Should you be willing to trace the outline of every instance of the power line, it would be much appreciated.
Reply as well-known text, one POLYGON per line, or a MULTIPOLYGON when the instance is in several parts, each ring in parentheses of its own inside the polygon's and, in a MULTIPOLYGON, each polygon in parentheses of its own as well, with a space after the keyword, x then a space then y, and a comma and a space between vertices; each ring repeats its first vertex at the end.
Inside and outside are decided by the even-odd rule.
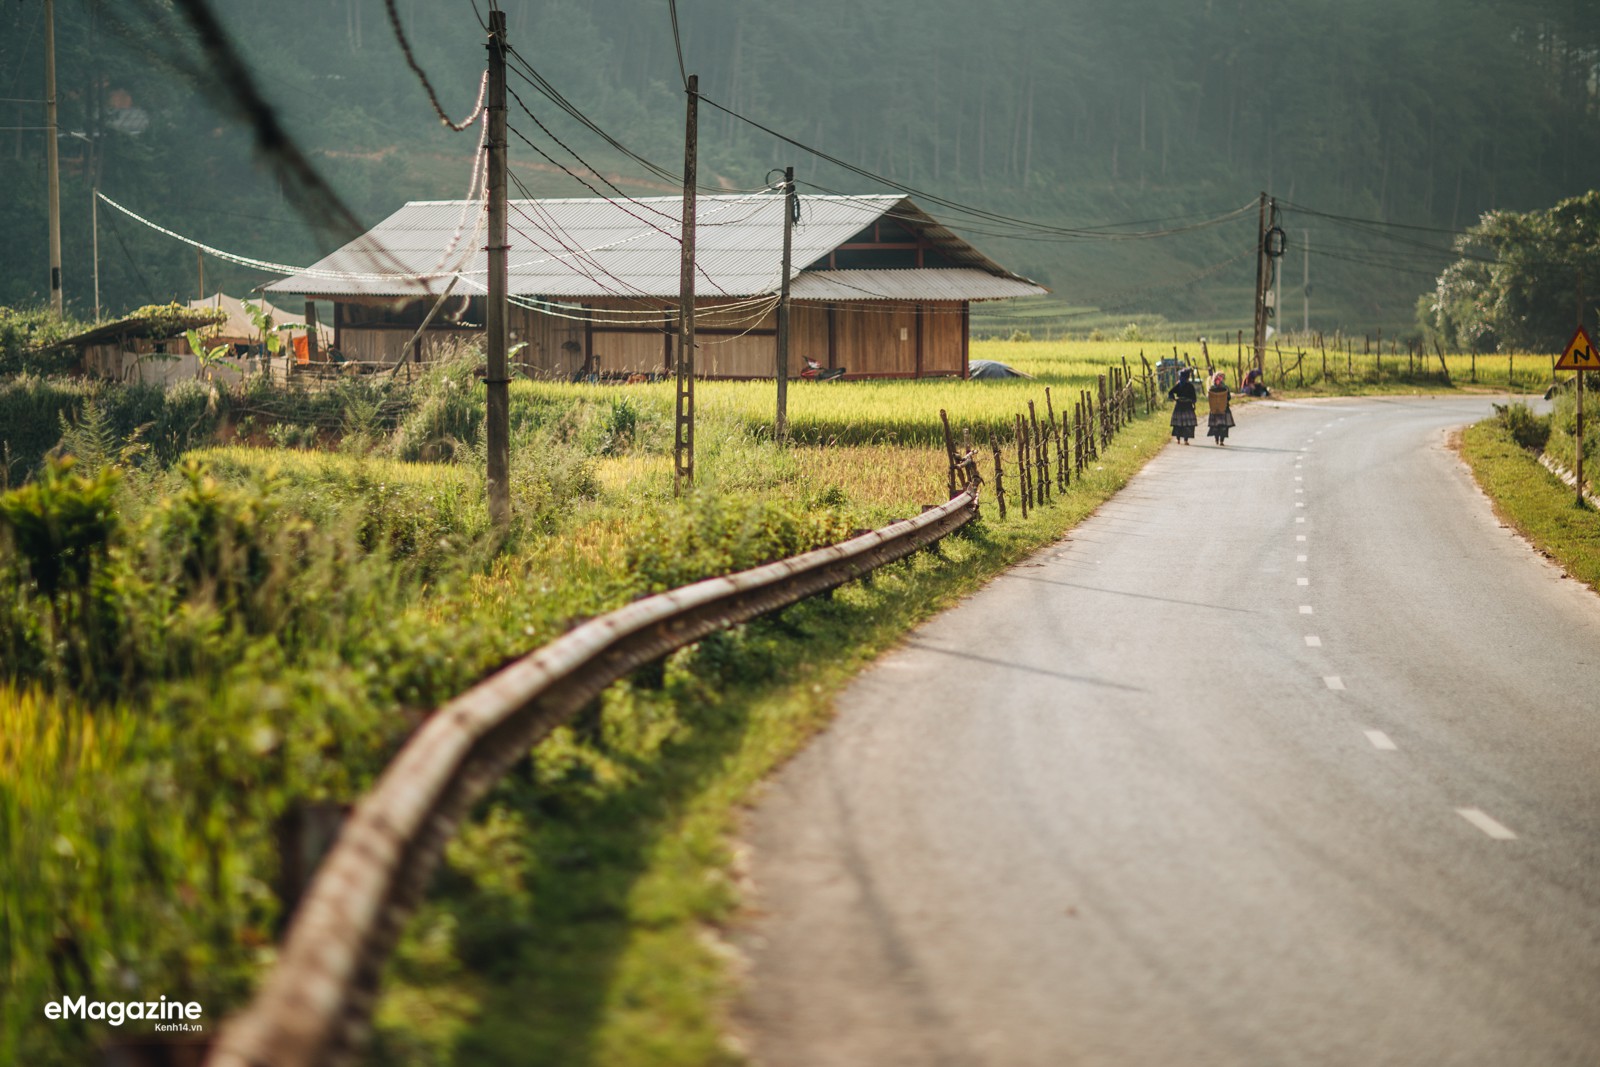
POLYGON ((681 78, 685 89, 688 90, 688 78, 684 61, 676 3, 676 0, 668 0, 675 48, 681 78))
POLYGON ((415 58, 401 22, 394 0, 385 0, 389 21, 407 63, 420 82, 441 122, 453 131, 460 132, 472 125, 483 113, 483 104, 487 86, 487 70, 481 79, 477 100, 467 118, 458 123, 452 120, 444 110, 429 79, 415 58))

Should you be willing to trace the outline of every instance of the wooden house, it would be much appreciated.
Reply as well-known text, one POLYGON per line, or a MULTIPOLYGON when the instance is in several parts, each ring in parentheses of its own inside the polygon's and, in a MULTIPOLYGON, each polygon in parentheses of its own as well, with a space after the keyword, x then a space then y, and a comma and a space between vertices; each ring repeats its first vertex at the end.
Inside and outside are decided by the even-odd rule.
MULTIPOLYGON (((1018 298, 1048 291, 995 263, 903 196, 801 196, 792 235, 790 375, 798 374, 808 359, 857 379, 965 375, 968 367, 968 310, 973 301, 1018 298)), ((529 376, 561 378, 662 374, 675 367, 678 322, 681 201, 674 196, 628 200, 564 199, 510 201, 508 267, 513 363, 529 376)), ((369 232, 299 274, 267 286, 268 292, 334 302, 334 357, 361 364, 392 364, 399 359, 426 360, 453 345, 481 338, 486 271, 483 203, 476 201, 410 202, 369 232)), ((696 201, 696 374, 716 378, 771 378, 776 372, 775 308, 780 287, 784 197, 765 191, 753 194, 705 196, 696 201)))

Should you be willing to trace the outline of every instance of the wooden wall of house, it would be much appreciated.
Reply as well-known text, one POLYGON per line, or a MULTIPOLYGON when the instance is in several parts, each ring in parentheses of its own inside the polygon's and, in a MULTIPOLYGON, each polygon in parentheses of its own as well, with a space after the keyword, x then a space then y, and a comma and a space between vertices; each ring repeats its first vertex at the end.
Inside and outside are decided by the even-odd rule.
POLYGON ((923 305, 922 309, 923 331, 923 350, 922 371, 923 375, 960 375, 964 373, 967 348, 967 319, 962 304, 955 302, 923 305))
MULTIPOLYGON (((877 301, 846 303, 795 303, 791 312, 790 376, 798 377, 808 357, 824 367, 843 367, 851 377, 958 375, 965 369, 967 319, 960 301, 914 305, 877 301)), ((666 373, 673 364, 678 328, 676 311, 668 302, 612 299, 582 302, 582 310, 547 312, 513 306, 509 325, 512 345, 522 344, 512 363, 530 377, 572 380, 587 366, 607 377, 666 373)), ((729 307, 731 300, 703 301, 697 312, 697 375, 720 378, 772 378, 777 344, 774 309, 729 307)), ((339 333, 345 359, 361 363, 393 363, 413 332, 392 327, 360 328, 345 326, 339 333)), ((439 358, 461 343, 481 343, 482 331, 429 329, 423 338, 423 359, 439 358)))
MULTIPOLYGON (((338 332, 339 350, 347 362, 391 365, 410 354, 402 351, 415 333, 414 329, 342 327, 338 332)), ((426 362, 453 356, 460 350, 482 343, 483 331, 457 328, 443 329, 430 328, 420 339, 421 359, 426 362)))

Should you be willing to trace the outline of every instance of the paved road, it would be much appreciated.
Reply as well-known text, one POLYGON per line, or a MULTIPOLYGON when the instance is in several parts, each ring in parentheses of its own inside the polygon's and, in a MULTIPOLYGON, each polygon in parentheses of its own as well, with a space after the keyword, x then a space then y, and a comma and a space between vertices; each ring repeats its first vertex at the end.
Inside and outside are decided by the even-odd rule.
POLYGON ((1445 442, 1446 430, 1487 413, 1488 402, 1402 398, 1248 406, 1230 447, 1170 447, 1089 523, 915 634, 846 691, 836 725, 772 782, 749 827, 757 910, 743 938, 752 969, 737 1019, 760 1064, 772 1067, 867 1065, 1543 1065, 1600 1063, 1600 601, 1503 530, 1445 442))

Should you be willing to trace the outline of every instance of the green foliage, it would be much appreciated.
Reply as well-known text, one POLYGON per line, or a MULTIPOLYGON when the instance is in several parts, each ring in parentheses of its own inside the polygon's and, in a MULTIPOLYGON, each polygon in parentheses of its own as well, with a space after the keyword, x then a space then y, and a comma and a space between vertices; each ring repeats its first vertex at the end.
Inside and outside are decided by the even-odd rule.
POLYGON ((0 379, 23 374, 47 375, 65 372, 77 361, 76 352, 69 348, 50 348, 52 344, 87 328, 88 324, 55 313, 47 307, 16 308, 0 307, 0 379))
POLYGON ((736 496, 701 494, 682 506, 659 509, 644 521, 628 543, 627 570, 638 578, 646 592, 660 592, 713 576, 747 569, 849 538, 852 525, 842 514, 832 511, 801 511, 784 502, 736 496))
POLYGON ((103 559, 118 524, 114 500, 121 473, 112 466, 88 476, 74 473, 75 460, 69 457, 48 462, 38 479, 0 497, 0 519, 10 531, 11 539, 43 597, 51 599, 63 591, 80 593, 87 589, 92 568, 103 559))
MULTIPOLYGON (((1575 392, 1569 389, 1563 391, 1555 398, 1551 415, 1546 418, 1551 432, 1544 449, 1559 463, 1570 471, 1576 471, 1579 445, 1577 427, 1577 407, 1575 392)), ((1592 486, 1600 473, 1600 428, 1596 425, 1599 421, 1590 409, 1585 414, 1585 421, 1582 445, 1586 481, 1592 486)), ((1592 384, 1587 387, 1592 390, 1596 387, 1592 384)), ((1590 379, 1596 378, 1591 372, 1590 379)))
POLYGON ((1017 329, 1011 333, 1007 340, 1013 343, 1031 343, 1033 340, 1031 333, 1025 330, 1017 329))
POLYGON ((1515 403, 1503 407, 1496 404, 1497 416, 1508 435, 1521 447, 1537 453, 1543 451, 1551 433, 1551 417, 1547 415, 1536 415, 1525 403, 1515 403))
POLYGON ((1528 451, 1515 442, 1496 418, 1469 427, 1463 435, 1461 451, 1478 482, 1493 502, 1498 515, 1575 578, 1600 591, 1600 523, 1591 507, 1577 508, 1573 491, 1540 465, 1528 451))
MULTIPOLYGON (((1480 351, 1505 350, 1559 352, 1573 333, 1577 294, 1583 279, 1600 278, 1600 189, 1562 201, 1550 209, 1525 212, 1491 211, 1454 243, 1462 258, 1442 272, 1433 294, 1418 301, 1418 322, 1448 345, 1480 351)), ((1592 331, 1596 326, 1596 309, 1592 302, 1583 308, 1584 320, 1592 331)))

